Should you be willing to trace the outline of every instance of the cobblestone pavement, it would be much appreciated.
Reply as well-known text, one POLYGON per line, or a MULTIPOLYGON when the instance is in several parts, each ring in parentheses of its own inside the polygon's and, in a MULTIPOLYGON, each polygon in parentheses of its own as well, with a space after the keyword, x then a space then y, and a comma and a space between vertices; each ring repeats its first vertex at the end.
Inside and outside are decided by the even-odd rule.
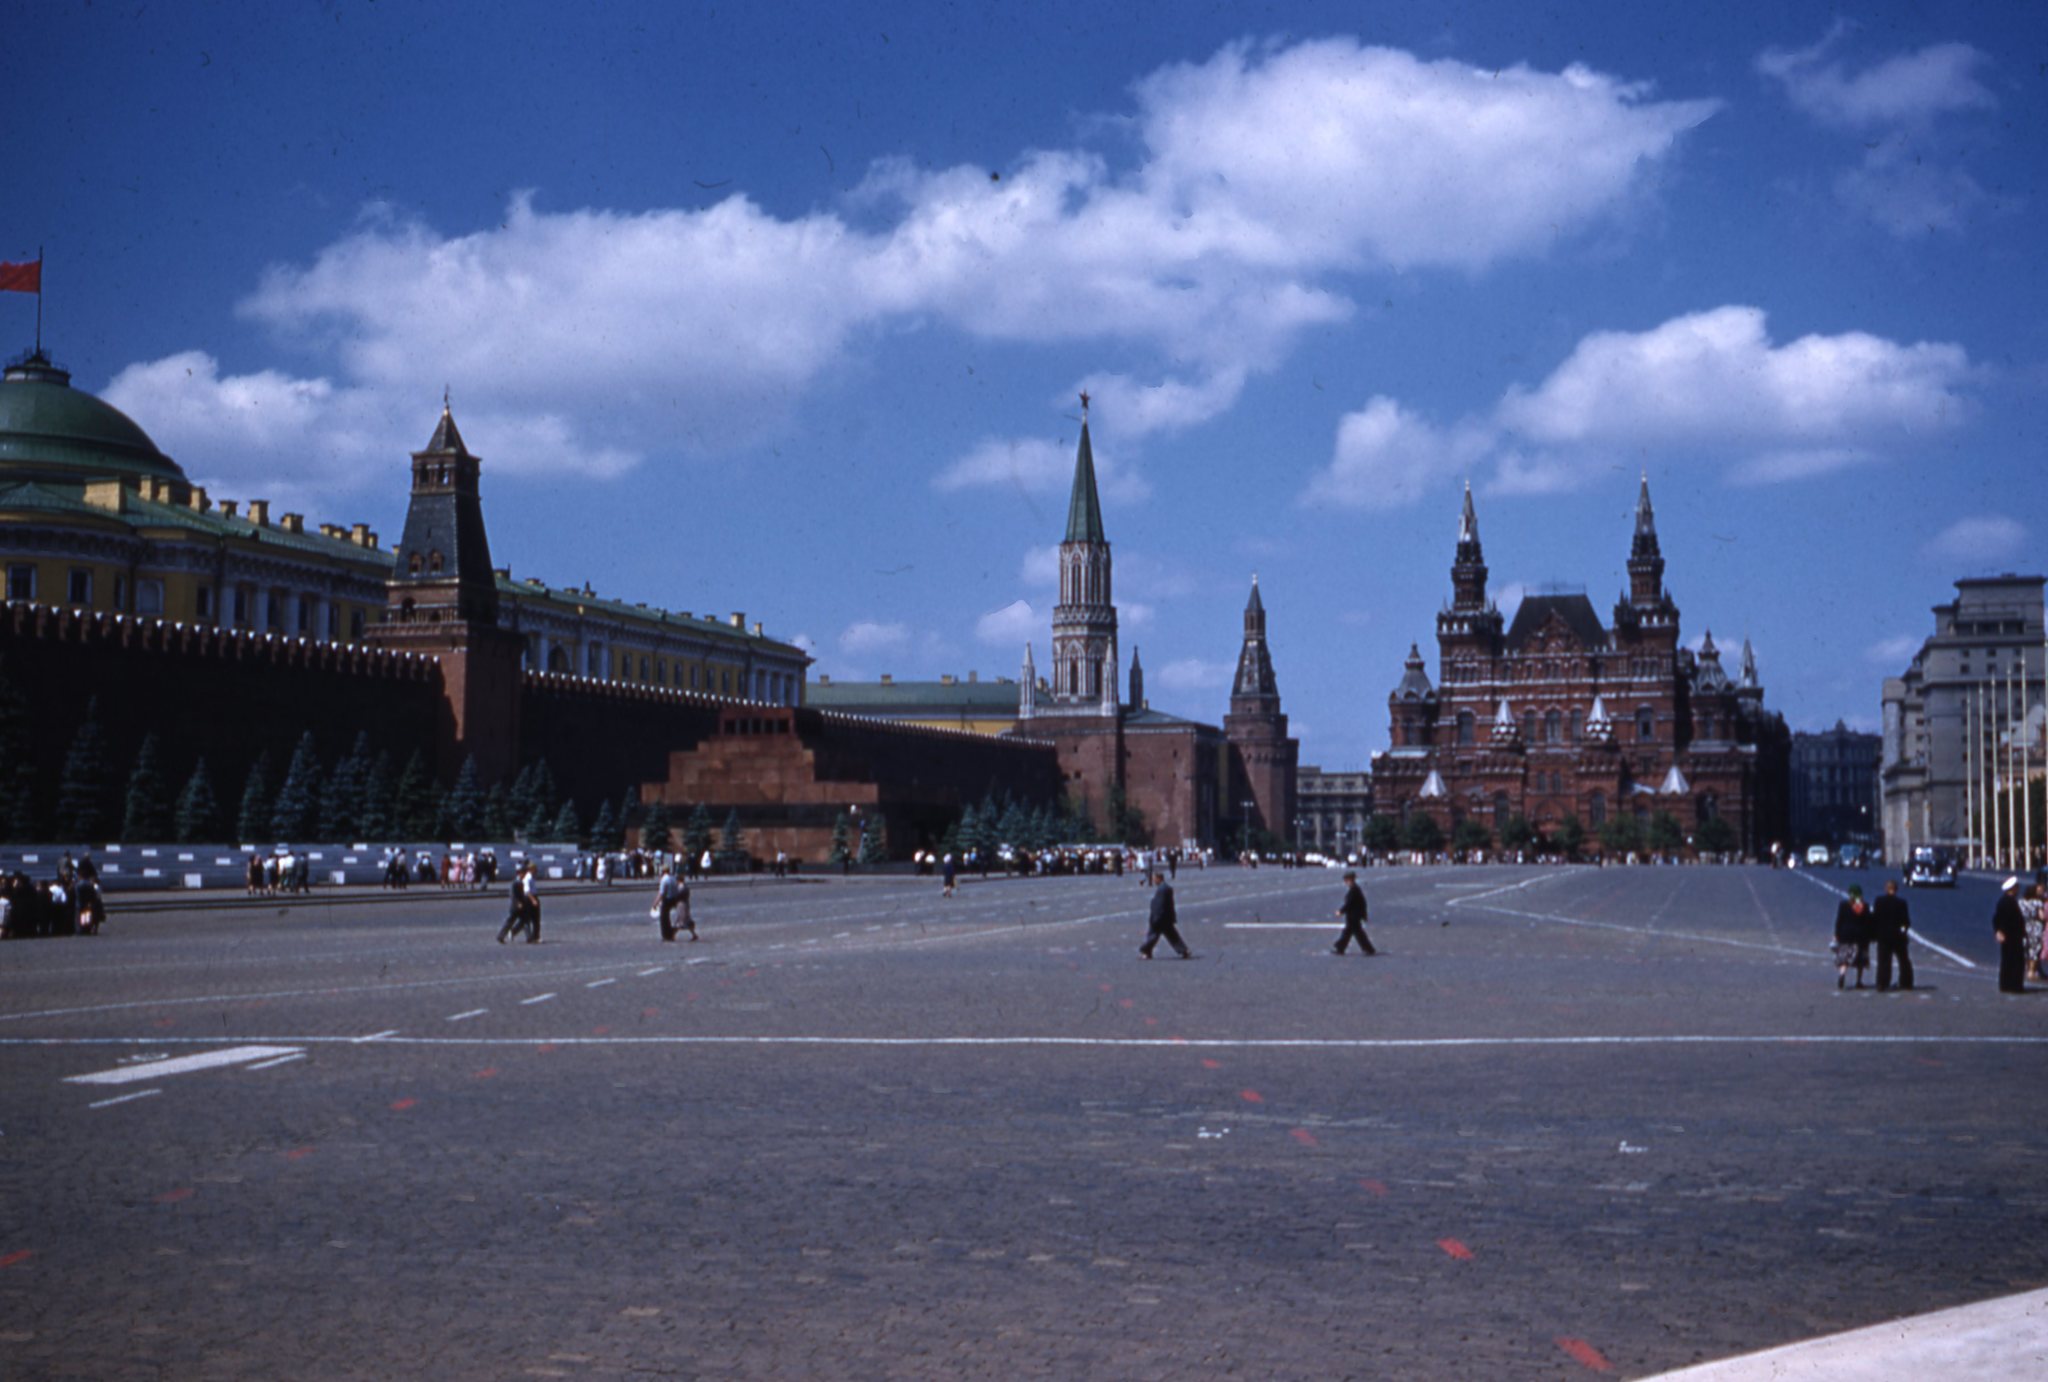
POLYGON ((1634 1375, 2048 1284, 2048 997, 1996 994, 1985 896, 1922 901, 1921 987, 1911 995, 1837 994, 1824 949, 1834 901, 1811 877, 1744 869, 1500 869, 1370 871, 1376 958, 1330 956, 1340 884, 1322 871, 1183 871, 1179 908, 1196 960, 1138 960, 1146 894, 1132 879, 972 883, 947 902, 932 883, 864 880, 700 887, 701 944, 658 942, 644 891, 556 897, 542 946, 492 944, 502 901, 416 895, 398 906, 115 917, 103 938, 0 945, 0 1376, 35 1377, 1503 1377, 1634 1375))

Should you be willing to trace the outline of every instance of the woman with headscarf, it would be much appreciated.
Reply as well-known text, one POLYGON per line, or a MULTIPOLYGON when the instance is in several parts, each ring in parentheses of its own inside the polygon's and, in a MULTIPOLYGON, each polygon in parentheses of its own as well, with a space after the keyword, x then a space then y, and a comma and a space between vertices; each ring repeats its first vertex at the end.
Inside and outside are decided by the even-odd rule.
POLYGON ((1855 989, 1864 989, 1864 972, 1869 962, 1868 948, 1871 937, 1871 916, 1859 885, 1851 885, 1847 897, 1838 905, 1834 933, 1834 953, 1838 970, 1837 990, 1844 988, 1848 971, 1852 965, 1856 971, 1855 989))

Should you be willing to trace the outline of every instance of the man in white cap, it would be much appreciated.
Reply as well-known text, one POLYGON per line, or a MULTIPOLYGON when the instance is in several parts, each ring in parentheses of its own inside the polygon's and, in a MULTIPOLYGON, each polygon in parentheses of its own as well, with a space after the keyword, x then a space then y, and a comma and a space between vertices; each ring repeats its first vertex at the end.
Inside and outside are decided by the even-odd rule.
POLYGON ((1993 923, 1994 934, 2000 946, 1999 990, 2006 993, 2024 993, 2025 937, 2024 919, 2018 901, 2019 879, 2010 875, 2002 883, 2000 896, 1994 910, 1993 923))

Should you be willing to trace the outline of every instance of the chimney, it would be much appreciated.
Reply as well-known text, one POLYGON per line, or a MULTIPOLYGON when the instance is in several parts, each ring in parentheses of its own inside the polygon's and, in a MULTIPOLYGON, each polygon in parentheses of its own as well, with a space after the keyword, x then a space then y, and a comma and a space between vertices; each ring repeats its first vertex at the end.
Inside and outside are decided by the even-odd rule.
POLYGON ((755 637, 764 637, 763 624, 759 621, 755 621, 752 626, 752 632, 755 637))
POLYGON ((264 499, 252 499, 248 504, 248 517, 250 522, 260 526, 269 526, 269 501, 264 499))
POLYGON ((820 674, 817 679, 818 684, 823 685, 828 685, 832 682, 829 674, 820 674))
POLYGON ((349 537, 351 541, 361 546, 375 547, 375 543, 371 538, 366 523, 355 523, 349 527, 349 537))
POLYGON ((942 674, 940 678, 940 682, 942 686, 951 686, 955 684, 955 678, 953 674, 942 674))
POLYGON ((219 511, 223 517, 231 519, 236 517, 238 501, 224 499, 219 502, 219 511))
POLYGON ((744 629, 745 625, 745 617, 743 612, 733 612, 730 618, 731 626, 736 629, 744 629))
POLYGON ((207 492, 203 487, 193 486, 189 493, 189 503, 193 510, 203 513, 207 511, 209 504, 207 492))
POLYGON ((295 513, 285 513, 281 519, 281 526, 286 532, 296 534, 303 534, 304 528, 304 522, 303 515, 295 513))
POLYGON ((971 684, 978 683, 978 671, 971 669, 967 677, 967 681, 971 684))
POLYGON ((880 675, 879 682, 883 685, 889 685, 893 684, 893 678, 891 674, 884 673, 880 675))

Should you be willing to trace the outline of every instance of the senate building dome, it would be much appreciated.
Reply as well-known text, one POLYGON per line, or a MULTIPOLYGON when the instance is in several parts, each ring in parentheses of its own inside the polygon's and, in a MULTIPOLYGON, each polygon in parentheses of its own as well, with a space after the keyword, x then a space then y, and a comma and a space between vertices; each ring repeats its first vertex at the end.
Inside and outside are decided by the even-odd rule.
POLYGON ((27 481, 77 482, 94 478, 153 479, 183 483, 187 477, 128 416, 93 395, 71 387, 69 374, 38 352, 7 366, 0 378, 0 483, 27 481))

